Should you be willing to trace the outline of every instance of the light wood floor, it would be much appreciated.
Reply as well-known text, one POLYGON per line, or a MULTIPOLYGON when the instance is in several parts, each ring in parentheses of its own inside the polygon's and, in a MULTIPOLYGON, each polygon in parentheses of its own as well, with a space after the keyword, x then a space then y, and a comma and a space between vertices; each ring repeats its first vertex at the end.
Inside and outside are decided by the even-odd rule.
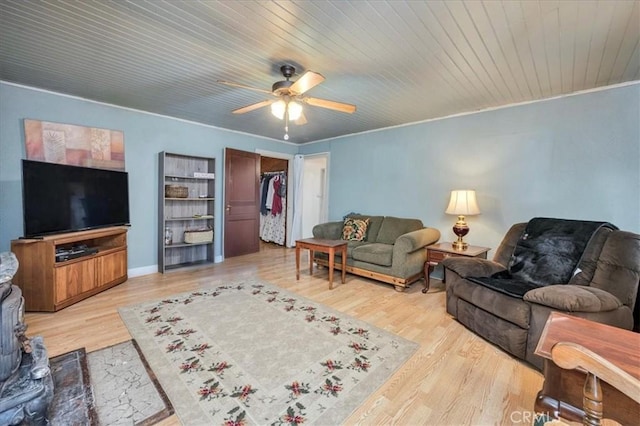
MULTIPOLYGON (((260 253, 229 259, 210 267, 136 277, 120 285, 53 314, 31 313, 26 314, 29 336, 42 335, 51 357, 84 346, 88 352, 131 339, 117 312, 118 307, 205 287, 215 281, 252 275, 419 343, 421 347, 396 374, 351 415, 345 424, 452 425, 487 425, 530 424, 534 399, 544 380, 539 372, 501 351, 463 327, 446 313, 444 285, 433 280, 429 294, 421 294, 422 282, 417 282, 404 293, 396 292, 392 286, 347 274, 347 284, 334 283, 334 290, 328 290, 327 269, 314 270, 314 277, 309 276, 308 267, 302 271, 299 282, 295 278, 295 250, 264 244, 260 253)), ((162 422, 163 426, 181 424, 174 416, 162 422)), ((306 252, 301 263, 308 265, 306 252)))

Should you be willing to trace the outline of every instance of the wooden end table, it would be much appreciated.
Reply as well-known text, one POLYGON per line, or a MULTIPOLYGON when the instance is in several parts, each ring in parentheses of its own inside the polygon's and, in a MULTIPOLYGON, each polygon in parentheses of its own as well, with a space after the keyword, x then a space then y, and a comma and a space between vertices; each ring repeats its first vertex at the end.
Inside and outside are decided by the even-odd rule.
POLYGON ((491 249, 486 247, 474 246, 469 245, 466 250, 455 250, 451 242, 444 242, 430 245, 426 247, 427 257, 424 265, 425 285, 421 293, 427 293, 430 286, 430 274, 437 265, 445 259, 449 257, 472 257, 487 259, 487 252, 491 249))
POLYGON ((317 251, 327 253, 329 257, 329 289, 333 289, 334 256, 336 251, 341 252, 342 266, 342 283, 345 284, 347 248, 347 241, 343 240, 334 240, 312 238, 297 240, 296 243, 296 280, 299 280, 300 276, 300 253, 301 249, 309 249, 309 265, 310 275, 313 275, 313 263, 314 251, 317 251))
MULTIPOLYGON (((534 408, 536 412, 548 414, 552 416, 582 423, 584 413, 583 408, 583 391, 586 375, 583 371, 562 369, 552 361, 551 350, 557 342, 574 342, 603 357, 634 377, 640 379, 640 334, 627 330, 552 311, 548 318, 534 353, 544 358, 543 372, 544 376, 543 388, 538 392, 534 408)), ((604 417, 625 425, 637 424, 640 417, 640 405, 617 389, 601 380, 604 417)))

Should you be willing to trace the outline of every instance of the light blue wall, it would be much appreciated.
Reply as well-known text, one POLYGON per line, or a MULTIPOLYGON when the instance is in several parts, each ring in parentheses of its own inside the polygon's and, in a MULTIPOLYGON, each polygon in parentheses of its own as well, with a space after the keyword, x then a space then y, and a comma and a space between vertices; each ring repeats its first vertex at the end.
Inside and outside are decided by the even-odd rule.
POLYGON ((623 229, 640 234, 640 84, 628 86, 417 124, 304 145, 301 154, 330 152, 330 176, 329 215, 331 220, 337 220, 350 211, 421 218, 425 224, 440 229, 444 242, 455 238, 451 230, 455 217, 444 214, 451 189, 476 189, 482 215, 466 218, 471 230, 466 240, 472 244, 496 248, 510 224, 538 216, 608 221, 623 229))
MULTIPOLYGON (((121 130, 124 132, 126 170, 129 174, 131 228, 128 237, 128 262, 131 269, 149 267, 157 264, 158 153, 164 151, 216 158, 216 176, 222 176, 223 166, 223 149, 227 147, 248 151, 259 149, 295 155, 299 147, 293 145, 159 116, 129 110, 11 85, 0 82, 0 251, 9 250, 11 240, 19 237, 23 234, 21 180, 21 159, 25 158, 23 119, 27 118, 86 126, 121 130)), ((220 219, 222 215, 222 179, 216 179, 215 235, 222 235, 220 219)), ((221 256, 221 238, 216 238, 215 255, 221 256)))
MULTIPOLYGON (((482 215, 466 218, 472 230, 466 239, 471 243, 495 248, 510 225, 537 216, 544 216, 609 221, 624 229, 640 234, 640 84, 601 91, 357 135, 301 146, 300 153, 330 152, 330 220, 339 219, 350 211, 418 218, 441 231, 445 241, 455 238, 450 229, 456 218, 444 214, 450 189, 476 189, 482 215)), ((0 83, 0 251, 8 250, 10 240, 22 235, 22 208, 20 174, 20 161, 25 155, 22 119, 27 118, 123 130, 125 137, 126 170, 130 173, 131 229, 129 236, 129 268, 143 268, 156 265, 157 222, 157 152, 164 151, 217 157, 216 174, 222 176, 222 154, 224 146, 251 151, 256 149, 295 154, 299 147, 274 141, 0 83)), ((222 180, 216 181, 216 217, 221 218, 222 180)), ((216 257, 222 252, 219 238, 215 246, 216 257)), ((217 219, 215 233, 221 236, 221 223, 217 219)))

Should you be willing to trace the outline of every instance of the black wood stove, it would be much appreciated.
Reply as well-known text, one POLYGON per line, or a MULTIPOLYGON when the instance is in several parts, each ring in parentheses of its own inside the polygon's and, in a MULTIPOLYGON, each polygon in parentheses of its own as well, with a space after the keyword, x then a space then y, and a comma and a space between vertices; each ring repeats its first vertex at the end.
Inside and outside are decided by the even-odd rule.
POLYGON ((50 372, 48 355, 41 336, 30 339, 25 336, 27 326, 24 322, 24 301, 20 288, 11 284, 18 267, 18 262, 13 252, 0 253, 0 425, 48 425, 47 409, 53 397, 53 380, 50 372))

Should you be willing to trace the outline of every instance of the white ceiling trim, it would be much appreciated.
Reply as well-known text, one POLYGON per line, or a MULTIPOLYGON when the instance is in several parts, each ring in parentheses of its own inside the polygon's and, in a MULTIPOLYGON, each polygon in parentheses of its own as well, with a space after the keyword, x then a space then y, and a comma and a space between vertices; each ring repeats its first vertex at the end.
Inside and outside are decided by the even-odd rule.
POLYGON ((626 82, 607 86, 584 90, 568 94, 555 96, 537 100, 527 101, 506 105, 486 108, 481 110, 465 112, 408 123, 360 132, 300 144, 298 145, 302 146, 342 139, 354 136, 410 126, 436 121, 477 114, 492 111, 532 104, 545 102, 558 99, 576 96, 618 88, 640 84, 640 80, 626 82))
MULTIPOLYGON (((259 139, 263 139, 288 145, 300 146, 298 144, 282 140, 235 130, 215 126, 203 123, 180 118, 132 108, 103 102, 72 95, 20 84, 2 80, 0 80, 0 83, 29 90, 55 95, 71 99, 78 100, 95 104, 114 108, 158 117, 177 121, 217 130, 241 135, 259 139)), ((34 119, 38 117, 30 117, 34 119)))

